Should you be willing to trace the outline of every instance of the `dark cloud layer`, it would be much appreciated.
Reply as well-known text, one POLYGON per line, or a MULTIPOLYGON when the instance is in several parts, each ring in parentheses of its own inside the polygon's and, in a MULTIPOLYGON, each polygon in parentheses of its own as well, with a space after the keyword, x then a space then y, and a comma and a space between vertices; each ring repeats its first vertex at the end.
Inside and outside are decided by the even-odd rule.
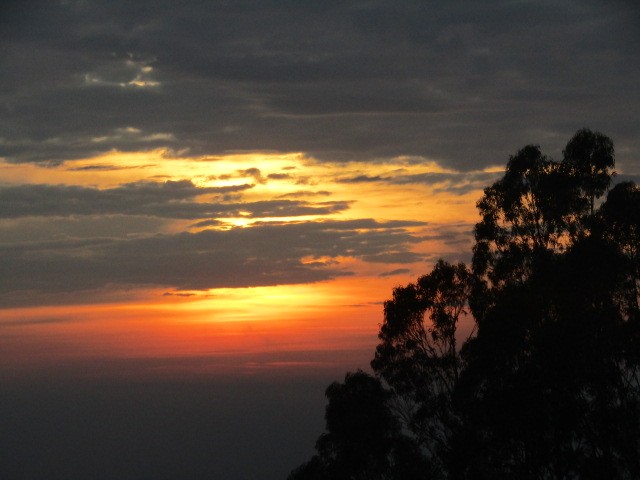
MULTIPOLYGON (((370 0, 361 2, 233 1, 229 2, 68 0, 64 1, 4 2, 1 7, 0 156, 13 163, 39 162, 72 170, 103 172, 132 167, 105 161, 86 166, 71 161, 113 151, 155 151, 153 163, 165 162, 164 156, 200 156, 242 151, 300 152, 324 161, 358 160, 380 162, 395 156, 418 162, 431 157, 455 173, 410 174, 403 171, 377 176, 365 171, 338 180, 343 183, 424 184, 439 192, 462 194, 486 186, 495 178, 482 167, 503 164, 513 151, 526 143, 539 143, 547 153, 556 156, 577 128, 587 126, 612 136, 616 144, 619 170, 631 177, 639 173, 640 127, 635 116, 640 106, 640 6, 635 2, 586 0, 561 2, 492 0, 487 2, 370 0)), ((195 228, 229 227, 224 219, 241 216, 253 219, 335 214, 349 210, 349 201, 330 201, 330 192, 303 190, 304 178, 287 171, 273 172, 259 165, 233 173, 239 185, 203 189, 190 182, 139 182, 102 190, 85 186, 0 184, 0 284, 2 292, 76 290, 117 285, 158 285, 180 289, 313 282, 349 273, 329 260, 344 256, 382 264, 408 264, 423 259, 410 246, 419 241, 439 241, 454 248, 467 240, 469 231, 444 231, 420 237, 402 223, 311 222, 254 225, 250 228, 167 234, 170 220, 185 220, 195 228), (302 190, 260 201, 244 201, 242 194, 254 185, 296 180, 302 190)))
POLYGON ((377 159, 400 155, 424 155, 463 170, 501 163, 519 146, 531 142, 542 143, 554 154, 574 131, 585 125, 613 136, 623 163, 637 162, 640 133, 636 113, 640 107, 640 7, 637 2, 588 0, 563 2, 494 0, 487 2, 439 1, 293 2, 97 1, 4 2, 2 8, 2 77, 0 95, 0 154, 14 162, 36 161, 53 163, 117 149, 128 151, 161 147, 195 154, 211 154, 234 150, 302 151, 326 160, 377 159))
POLYGON ((452 172, 448 173, 440 172, 412 174, 407 174, 400 172, 383 176, 379 175, 372 176, 364 174, 348 177, 344 177, 336 180, 340 183, 354 184, 361 183, 378 183, 394 185, 420 184, 434 186, 434 191, 439 192, 447 192, 452 194, 461 195, 468 193, 472 191, 482 189, 489 185, 498 178, 500 174, 495 172, 452 172))
POLYGON ((169 181, 164 183, 140 182, 124 185, 116 188, 101 190, 94 188, 75 186, 37 185, 23 185, 0 187, 0 218, 16 218, 32 216, 58 216, 63 217, 81 215, 138 215, 182 219, 196 219, 206 217, 278 217, 312 215, 325 215, 349 209, 349 202, 326 202, 314 203, 303 201, 282 199, 237 203, 227 202, 220 196, 216 202, 198 202, 188 201, 200 195, 239 192, 251 188, 250 184, 220 187, 196 187, 191 181, 169 181))
POLYGON ((274 224, 266 223, 249 228, 237 228, 225 231, 207 231, 134 238, 100 238, 70 239, 0 245, 0 256, 3 260, 0 270, 0 302, 10 301, 14 292, 31 291, 43 293, 74 292, 112 286, 119 287, 149 285, 189 290, 225 287, 242 287, 314 282, 351 274, 327 259, 347 256, 380 263, 405 263, 420 260, 420 256, 410 251, 410 246, 422 240, 406 230, 412 226, 420 226, 421 222, 377 222, 373 220, 354 220, 274 224))

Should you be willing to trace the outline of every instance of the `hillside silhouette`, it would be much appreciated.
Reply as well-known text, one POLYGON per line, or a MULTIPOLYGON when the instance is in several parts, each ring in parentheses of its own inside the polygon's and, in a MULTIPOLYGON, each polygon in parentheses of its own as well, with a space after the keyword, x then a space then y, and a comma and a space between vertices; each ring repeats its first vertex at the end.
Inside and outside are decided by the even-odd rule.
POLYGON ((640 188, 632 182, 613 183, 615 157, 612 139, 600 133, 582 128, 567 142, 561 162, 545 156, 537 145, 527 145, 509 158, 504 176, 486 189, 477 204, 481 219, 476 226, 471 266, 438 261, 432 271, 411 284, 394 289, 392 298, 384 303, 384 318, 372 366, 374 376, 360 371, 347 374, 343 383, 334 383, 327 389, 326 432, 317 440, 315 456, 292 472, 288 480, 333 479, 627 479, 640 478, 640 188), (470 315, 475 327, 468 338, 461 338, 457 325, 470 315))

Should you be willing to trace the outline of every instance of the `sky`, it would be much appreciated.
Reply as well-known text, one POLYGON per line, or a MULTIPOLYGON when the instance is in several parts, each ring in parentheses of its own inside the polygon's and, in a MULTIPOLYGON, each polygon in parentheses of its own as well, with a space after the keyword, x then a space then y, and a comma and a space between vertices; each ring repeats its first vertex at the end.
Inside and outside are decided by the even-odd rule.
POLYGON ((546 154, 560 160, 564 145, 579 128, 587 127, 610 136, 615 143, 617 179, 640 179, 640 6, 631 1, 324 1, 65 1, 4 1, 0 7, 0 409, 0 472, 8 478, 63 478, 180 479, 185 478, 279 479, 309 456, 323 427, 324 388, 349 370, 369 368, 383 307, 395 287, 415 280, 438 260, 469 261, 481 189, 499 178, 510 155, 526 144, 538 144, 546 154))

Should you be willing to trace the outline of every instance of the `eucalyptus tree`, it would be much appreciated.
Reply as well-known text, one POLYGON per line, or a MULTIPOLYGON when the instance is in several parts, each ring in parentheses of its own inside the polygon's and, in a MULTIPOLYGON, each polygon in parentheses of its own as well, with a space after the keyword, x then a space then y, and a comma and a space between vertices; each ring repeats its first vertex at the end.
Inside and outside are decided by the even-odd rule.
POLYGON ((451 442, 452 458, 448 471, 453 478, 636 478, 640 475, 639 458, 640 429, 638 404, 638 276, 637 259, 640 198, 634 185, 616 187, 598 209, 595 201, 604 196, 611 182, 614 159, 613 144, 607 136, 584 129, 577 132, 568 143, 561 163, 550 160, 535 146, 527 146, 510 158, 504 177, 488 187, 478 205, 482 220, 476 225, 473 269, 475 282, 470 301, 478 326, 478 335, 465 344, 461 355, 465 368, 454 395, 462 425, 451 442))
POLYGON ((503 177, 485 190, 477 205, 482 220, 475 227, 475 245, 473 249, 473 273, 478 278, 472 304, 474 314, 480 322, 485 312, 496 300, 496 296, 505 286, 524 283, 535 268, 546 268, 539 263, 548 263, 553 255, 565 251, 581 236, 587 235, 594 215, 594 202, 606 192, 611 183, 615 161, 613 143, 610 138, 598 132, 582 129, 573 136, 564 149, 562 163, 546 157, 536 145, 527 145, 510 157, 503 177))
POLYGON ((463 367, 459 353, 459 338, 458 326, 460 319, 468 313, 468 300, 471 287, 471 273, 463 263, 453 265, 441 260, 434 267, 432 272, 419 278, 416 283, 394 289, 393 298, 384 303, 384 320, 379 333, 380 341, 371 364, 373 369, 393 390, 395 412, 402 421, 404 428, 412 434, 424 451, 430 462, 442 469, 443 458, 447 456, 449 438, 459 422, 452 400, 453 393, 463 367))
POLYGON ((592 216, 595 212, 595 201, 605 193, 611 184, 611 170, 615 165, 615 158, 613 140, 599 132, 594 132, 588 129, 581 129, 571 138, 563 151, 563 166, 569 178, 573 179, 583 198, 586 212, 592 216))
POLYGON ((432 467, 427 463, 413 440, 402 433, 400 422, 389 407, 391 392, 384 387, 378 379, 361 371, 345 374, 344 382, 334 382, 325 390, 328 401, 325 414, 326 424, 326 432, 319 437, 316 444, 317 454, 289 474, 289 480, 431 480, 432 467))
POLYGON ((480 479, 640 479, 640 188, 631 182, 620 183, 611 188, 615 156, 611 138, 582 128, 569 140, 560 163, 544 155, 538 146, 529 144, 510 157, 503 177, 486 188, 477 205, 481 218, 476 227, 471 267, 439 261, 430 273, 394 290, 392 298, 384 303, 384 317, 372 366, 377 378, 359 374, 328 390, 327 433, 318 440, 316 457, 299 469, 291 479, 358 478, 354 465, 368 465, 367 478, 480 479), (461 335, 461 319, 468 319, 476 327, 461 335))

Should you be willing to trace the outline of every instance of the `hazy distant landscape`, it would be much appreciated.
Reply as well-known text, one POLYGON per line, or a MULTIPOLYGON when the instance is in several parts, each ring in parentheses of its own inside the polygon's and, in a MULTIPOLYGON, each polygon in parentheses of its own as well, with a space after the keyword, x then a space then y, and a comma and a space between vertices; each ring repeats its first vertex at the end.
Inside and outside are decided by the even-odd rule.
MULTIPOLYGON (((0 472, 5 479, 20 478, 172 479, 213 478, 238 479, 250 478, 273 479, 285 478, 291 469, 313 453, 313 439, 323 428, 324 388, 340 374, 327 371, 321 374, 304 370, 275 376, 261 373, 250 377, 204 375, 180 378, 121 379, 114 375, 94 374, 94 378, 54 375, 43 378, 3 379, 0 407, 5 414, 0 435, 0 445, 3 451, 0 472)), ((93 371, 101 371, 98 363, 93 371)))

